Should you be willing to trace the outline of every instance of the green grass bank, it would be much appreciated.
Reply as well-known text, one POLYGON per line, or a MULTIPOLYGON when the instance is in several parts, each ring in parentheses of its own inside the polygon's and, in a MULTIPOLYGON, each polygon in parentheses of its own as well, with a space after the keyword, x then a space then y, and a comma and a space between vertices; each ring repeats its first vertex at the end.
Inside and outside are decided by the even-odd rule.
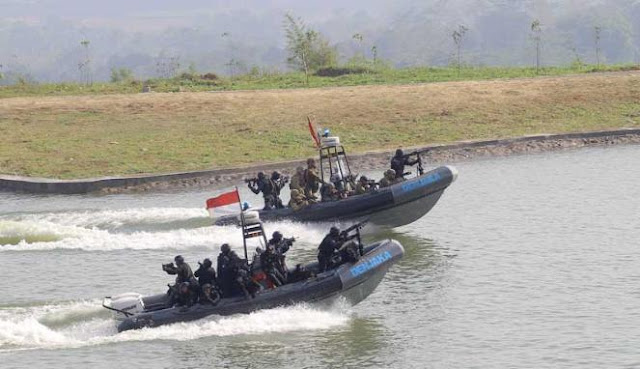
POLYGON ((352 152, 476 139, 506 138, 539 133, 560 133, 640 127, 640 71, 620 71, 609 73, 589 73, 531 78, 494 79, 417 84, 382 84, 331 88, 269 89, 221 92, 141 93, 101 93, 66 96, 62 94, 27 96, 0 99, 0 173, 18 175, 67 179, 198 170, 302 158, 315 154, 306 125, 306 114, 314 115, 320 125, 330 128, 352 152))

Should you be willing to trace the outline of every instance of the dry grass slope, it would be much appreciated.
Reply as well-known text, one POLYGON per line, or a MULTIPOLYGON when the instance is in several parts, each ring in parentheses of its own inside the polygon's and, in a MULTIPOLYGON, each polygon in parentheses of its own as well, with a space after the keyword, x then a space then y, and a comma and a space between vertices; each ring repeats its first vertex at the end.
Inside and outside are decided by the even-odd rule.
POLYGON ((247 91, 208 93, 160 93, 123 95, 9 98, 0 100, 0 173, 68 178, 193 170, 306 157, 314 153, 305 120, 307 114, 315 115, 319 124, 331 128, 352 152, 459 140, 508 137, 539 133, 554 133, 640 126, 640 72, 616 72, 599 74, 486 81, 285 90, 247 91))

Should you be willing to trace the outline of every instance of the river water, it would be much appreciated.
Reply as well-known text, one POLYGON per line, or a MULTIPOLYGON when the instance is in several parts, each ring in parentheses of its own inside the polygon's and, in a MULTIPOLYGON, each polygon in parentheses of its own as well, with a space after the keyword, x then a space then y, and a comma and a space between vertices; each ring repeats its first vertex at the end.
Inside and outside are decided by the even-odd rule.
MULTIPOLYGON (((243 368, 382 368, 640 368, 640 164, 640 146, 620 146, 457 163, 460 175, 430 214, 409 226, 366 236, 369 240, 392 236, 405 246, 406 257, 392 268, 375 292, 356 307, 338 303, 330 308, 298 306, 117 334, 109 313, 100 307, 101 297, 130 291, 156 293, 173 280, 159 268, 180 252, 194 267, 197 260, 216 256, 221 242, 229 242, 240 252, 241 236, 235 227, 210 227, 203 201, 217 191, 211 190, 96 196, 40 196, 0 193, 0 334, 0 363, 1 368, 111 368, 116 366, 160 368, 238 367, 243 368)), ((287 260, 310 261, 329 224, 268 223, 267 231, 279 230, 298 239, 287 260)))

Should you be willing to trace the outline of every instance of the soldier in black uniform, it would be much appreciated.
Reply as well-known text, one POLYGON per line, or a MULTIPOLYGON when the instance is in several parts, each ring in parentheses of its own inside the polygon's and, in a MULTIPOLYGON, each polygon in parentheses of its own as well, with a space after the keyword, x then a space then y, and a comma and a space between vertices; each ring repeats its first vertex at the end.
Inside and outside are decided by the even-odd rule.
POLYGON ((271 176, 271 182, 273 183, 274 191, 275 207, 279 209, 284 208, 284 206, 280 196, 281 191, 285 186, 288 181, 288 177, 283 177, 278 171, 274 171, 271 176))
POLYGON ((279 266, 281 274, 285 275, 285 280, 287 279, 288 269, 285 262, 286 254, 295 241, 295 237, 284 238, 281 232, 276 231, 272 234, 272 238, 268 242, 268 244, 272 244, 275 246, 275 250, 279 257, 280 261, 279 266))
POLYGON ((333 259, 340 247, 341 243, 340 230, 335 226, 331 228, 329 234, 325 236, 318 248, 318 255, 319 269, 321 273, 329 269, 333 266, 333 259))
POLYGON ((284 238, 281 232, 276 231, 272 234, 272 238, 267 243, 274 245, 277 253, 283 256, 290 248, 295 241, 295 237, 288 238, 284 238))
POLYGON ((391 161, 391 167, 395 172, 396 179, 404 179, 404 169, 405 165, 416 165, 419 161, 418 157, 412 160, 407 156, 406 157, 401 149, 397 149, 395 155, 391 161))
POLYGON ((239 258, 237 254, 231 250, 229 245, 225 243, 221 247, 221 251, 217 260, 219 282, 223 297, 231 297, 243 293, 247 298, 253 295, 253 283, 250 277, 250 272, 246 260, 239 258), (246 287, 252 287, 251 291, 246 287))
POLYGON ((259 172, 256 180, 248 180, 248 187, 254 194, 258 194, 262 191, 264 202, 264 210, 269 210, 273 209, 277 207, 276 186, 273 181, 269 178, 267 178, 263 172, 259 172))
POLYGON ((217 285, 216 273, 213 267, 212 268, 212 263, 210 259, 206 258, 200 265, 199 269, 193 275, 198 278, 198 282, 200 286, 204 286, 206 284, 213 285, 217 285))
POLYGON ((234 277, 234 269, 236 264, 240 262, 240 259, 235 252, 231 250, 229 245, 225 243, 226 244, 221 245, 221 251, 217 259, 217 267, 219 284, 223 297, 231 297, 233 293, 232 293, 234 277))
POLYGON ((274 286, 275 285, 277 287, 283 285, 286 281, 286 276, 281 273, 280 256, 277 252, 274 244, 268 244, 266 249, 260 256, 260 260, 262 269, 274 286))

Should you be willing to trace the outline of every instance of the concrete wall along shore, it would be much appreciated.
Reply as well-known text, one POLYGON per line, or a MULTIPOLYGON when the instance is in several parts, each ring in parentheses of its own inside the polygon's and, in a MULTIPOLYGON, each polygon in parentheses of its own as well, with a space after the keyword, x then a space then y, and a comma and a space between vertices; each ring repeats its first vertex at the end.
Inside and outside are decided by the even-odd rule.
MULTIPOLYGON (((240 181, 244 176, 252 176, 259 171, 271 171, 278 170, 291 175, 296 166, 304 165, 305 159, 298 160, 239 167, 167 174, 70 180, 66 180, 0 175, 0 190, 6 191, 40 193, 77 194, 96 192, 110 193, 129 191, 142 191, 184 187, 225 185, 240 181)), ((440 145, 404 148, 405 152, 416 150, 430 149, 428 153, 423 154, 423 159, 430 163, 448 163, 480 157, 503 156, 515 154, 523 154, 590 146, 640 143, 640 129, 621 129, 619 130, 561 134, 544 134, 505 139, 474 141, 466 141, 440 145)), ((376 169, 387 166, 393 152, 384 150, 349 155, 350 165, 358 171, 376 169)))

